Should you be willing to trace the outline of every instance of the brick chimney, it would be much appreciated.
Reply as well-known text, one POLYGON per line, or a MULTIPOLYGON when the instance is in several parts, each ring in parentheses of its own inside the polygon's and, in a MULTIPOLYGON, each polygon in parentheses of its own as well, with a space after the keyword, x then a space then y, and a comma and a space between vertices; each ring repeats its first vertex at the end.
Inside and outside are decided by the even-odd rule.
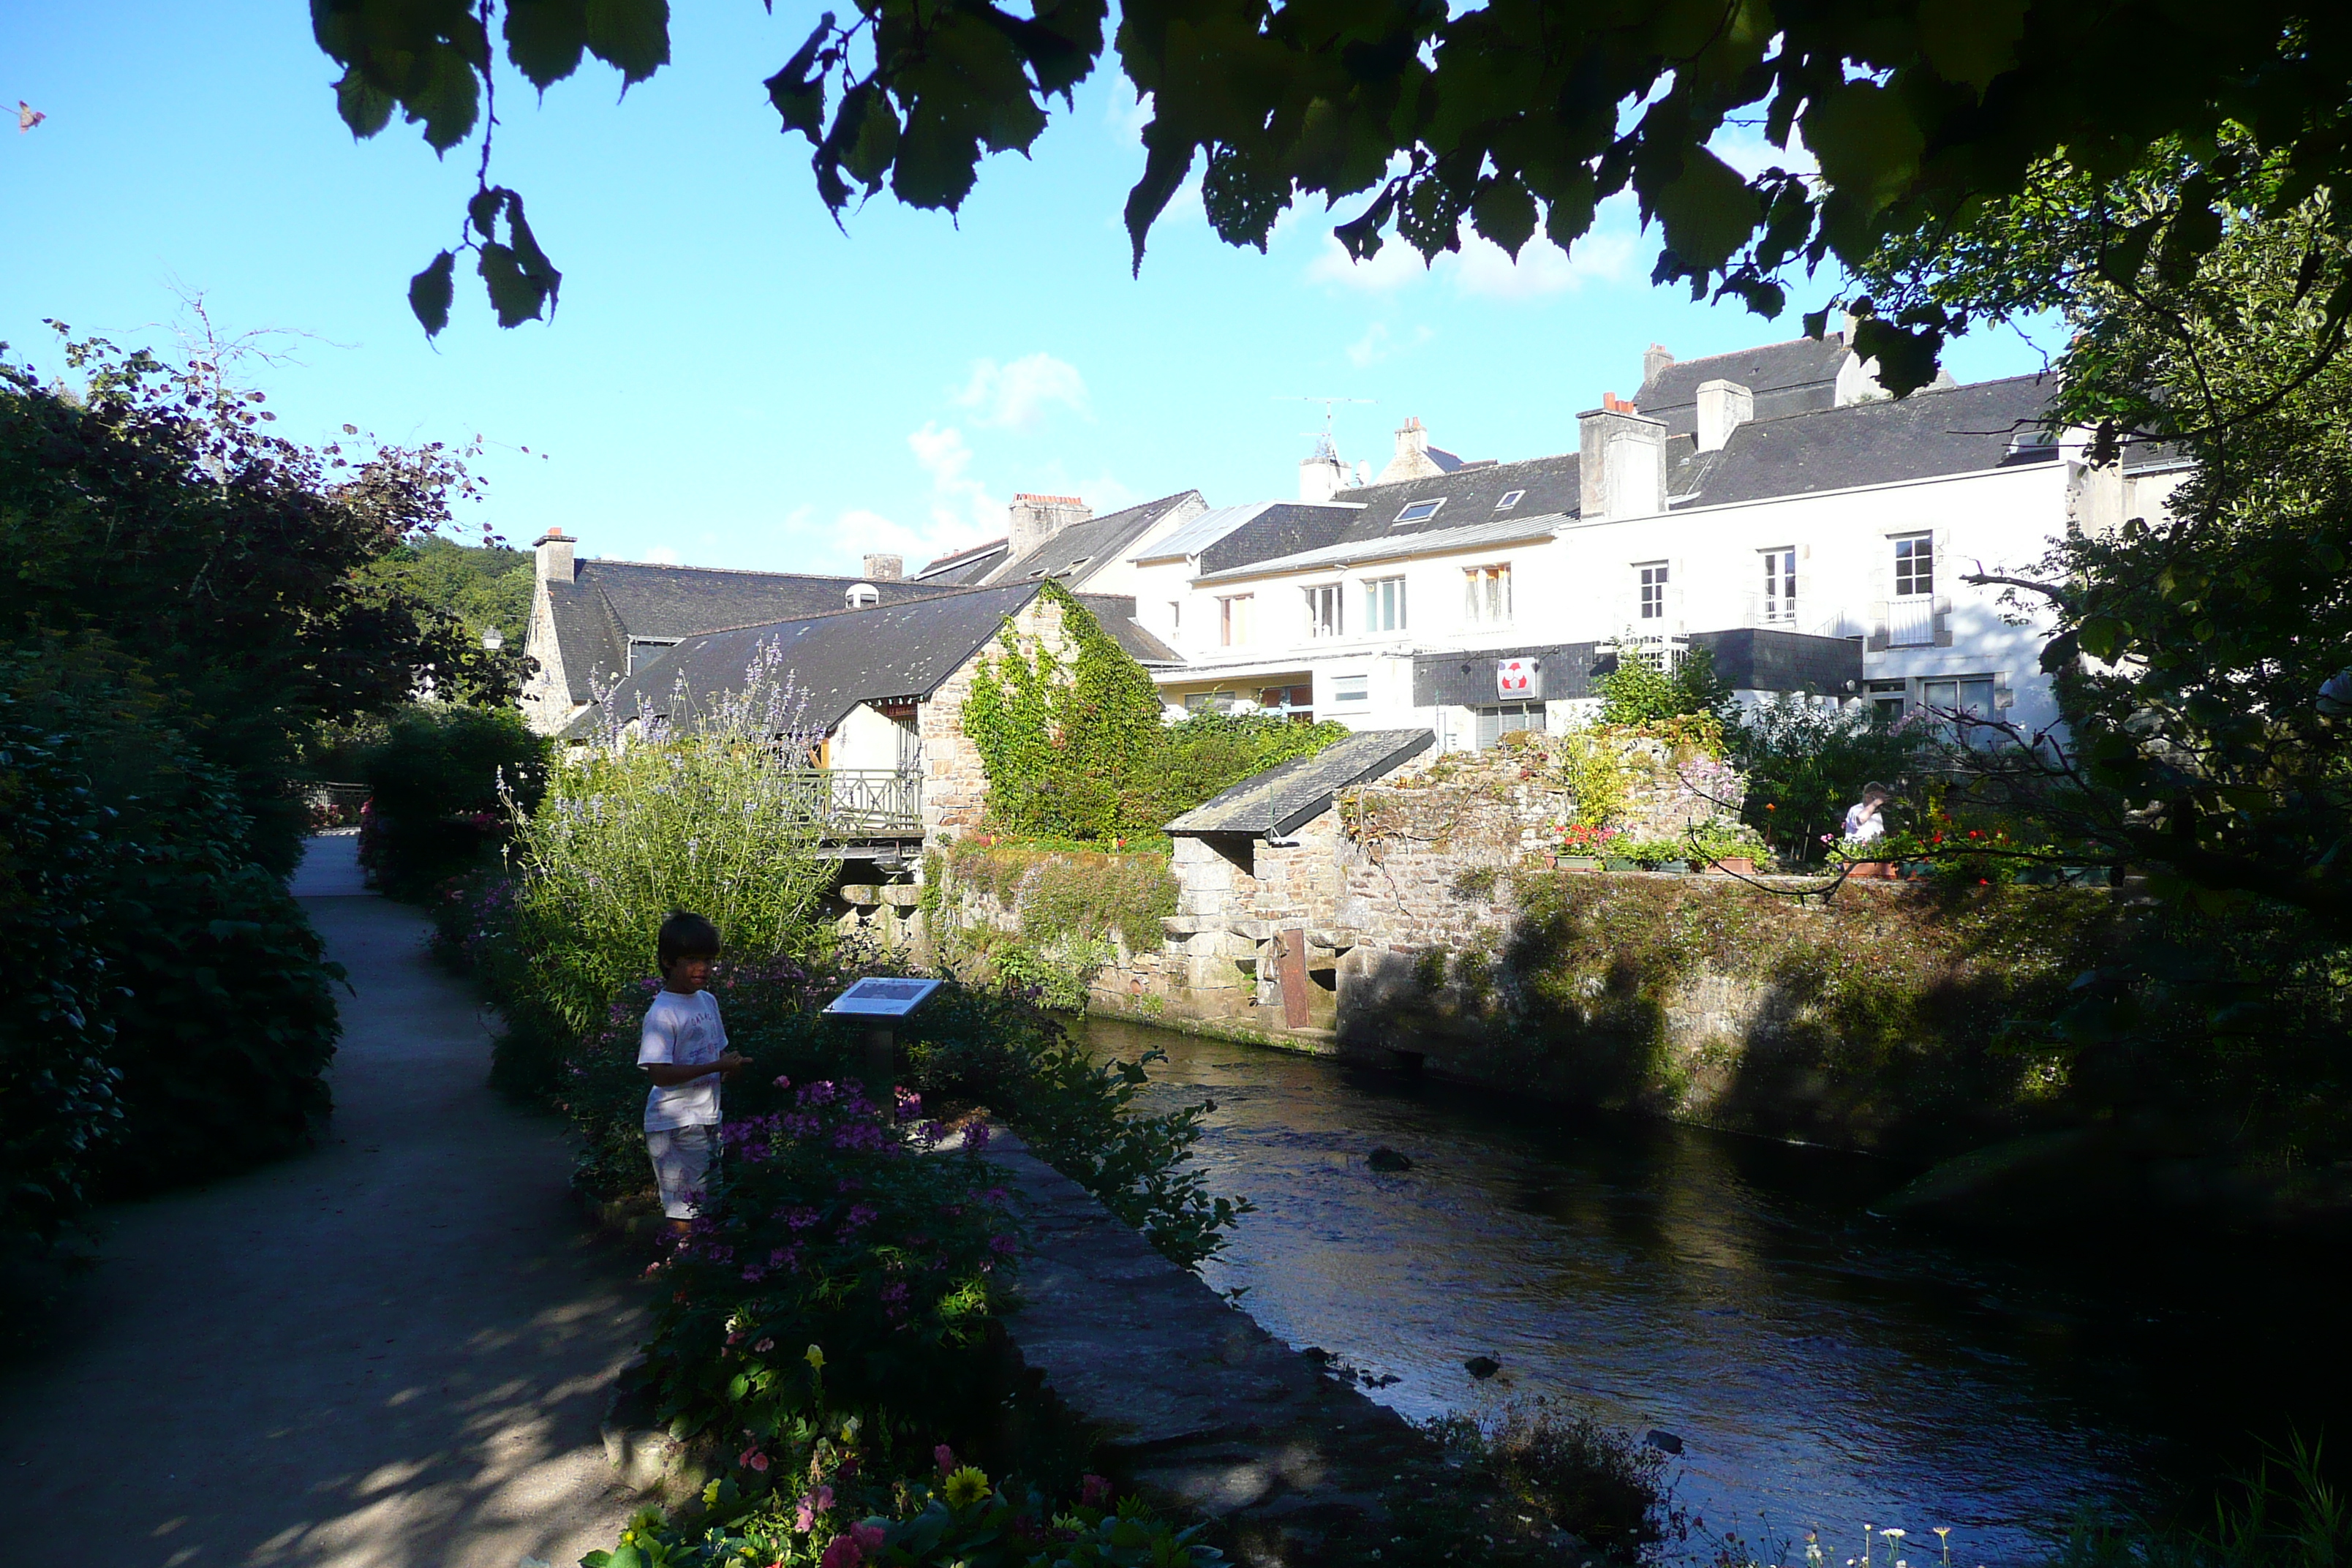
POLYGON ((1696 445, 1700 452, 1721 450, 1727 444, 1734 429, 1754 417, 1754 400, 1750 388, 1720 377, 1699 384, 1696 395, 1696 445))
POLYGON ((1094 515, 1086 502, 1079 497, 1016 493, 1009 509, 1009 561, 1019 561, 1072 524, 1087 521, 1094 515))
POLYGON ((1675 356, 1662 345, 1654 342, 1645 352, 1643 357, 1643 385, 1647 386, 1654 382, 1663 372, 1675 363, 1675 356))
POLYGON ((569 584, 574 580, 574 542, 559 528, 551 528, 533 543, 538 577, 542 581, 569 584))
POLYGON ((1580 516, 1585 521, 1655 516, 1666 510, 1665 451, 1666 428, 1664 422, 1640 415, 1634 405, 1604 394, 1604 406, 1580 416, 1580 516))
POLYGON ((904 556, 893 553, 867 553, 863 558, 863 578, 872 582, 895 582, 904 580, 904 556))
POLYGON ((1427 454, 1428 434, 1420 416, 1410 416, 1395 433, 1396 447, 1393 458, 1381 471, 1376 482, 1385 484, 1437 476, 1444 472, 1427 454))

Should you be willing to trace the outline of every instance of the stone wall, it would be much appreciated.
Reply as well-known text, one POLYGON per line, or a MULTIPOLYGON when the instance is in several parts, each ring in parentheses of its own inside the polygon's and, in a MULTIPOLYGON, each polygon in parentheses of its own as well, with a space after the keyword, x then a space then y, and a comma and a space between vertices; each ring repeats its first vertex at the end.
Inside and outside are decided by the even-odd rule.
MULTIPOLYGON (((919 710, 917 721, 923 762, 922 812, 927 841, 933 844, 957 837, 979 826, 984 818, 987 791, 986 771, 977 746, 964 731, 961 714, 983 660, 994 660, 1004 651, 994 637, 951 674, 919 710)), ((1043 644, 1067 659, 1075 659, 1076 650, 1064 633, 1062 607, 1041 595, 1034 599, 1013 617, 1014 637, 1025 656, 1043 644)))

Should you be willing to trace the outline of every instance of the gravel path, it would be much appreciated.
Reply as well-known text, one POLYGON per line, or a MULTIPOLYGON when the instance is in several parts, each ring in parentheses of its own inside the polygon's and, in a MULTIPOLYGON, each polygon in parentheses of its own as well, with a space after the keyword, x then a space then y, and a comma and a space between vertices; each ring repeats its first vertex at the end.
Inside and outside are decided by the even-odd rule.
POLYGON ((333 1079, 338 1112, 320 1148, 223 1183, 109 1210, 100 1265, 77 1282, 47 1342, 0 1370, 0 1496, 6 1497, 14 1557, 83 1567, 520 1568, 529 1560, 566 1567, 611 1539, 635 1503, 616 1489, 596 1431, 609 1385, 643 1331, 645 1299, 626 1259, 588 1237, 566 1198, 567 1151, 560 1126, 511 1107, 485 1086, 490 1042, 467 988, 429 962, 418 914, 359 889, 350 837, 316 838, 294 887, 352 979, 333 1079))

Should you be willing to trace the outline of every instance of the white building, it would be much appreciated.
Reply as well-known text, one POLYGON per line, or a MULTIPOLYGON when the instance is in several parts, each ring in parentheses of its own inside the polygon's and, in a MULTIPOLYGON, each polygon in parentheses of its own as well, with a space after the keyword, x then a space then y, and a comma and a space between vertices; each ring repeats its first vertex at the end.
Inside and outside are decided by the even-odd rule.
POLYGON ((1741 694, 1804 689, 1845 701, 1997 710, 2031 728, 2057 717, 2038 658, 2047 632, 1964 574, 2029 571, 2065 528, 2110 528, 2162 502, 2179 470, 2149 453, 2134 453, 2121 468, 2092 469, 2078 438, 2048 439, 2040 427, 2052 386, 2033 376, 1927 390, 1889 400, 1838 335, 1684 363, 1653 348, 1640 395, 1579 416, 1575 451, 1521 462, 1466 462, 1431 446, 1418 418, 1398 432, 1398 456, 1372 483, 1344 487, 1347 467, 1326 448, 1302 465, 1301 500, 1206 510, 1132 552, 1118 591, 1136 595, 1137 617, 1185 658, 1154 672, 1169 701, 1197 710, 1248 703, 1377 730, 1428 725, 1453 749, 1488 745, 1504 730, 1565 721, 1627 635, 1672 652, 1704 647, 1741 694))

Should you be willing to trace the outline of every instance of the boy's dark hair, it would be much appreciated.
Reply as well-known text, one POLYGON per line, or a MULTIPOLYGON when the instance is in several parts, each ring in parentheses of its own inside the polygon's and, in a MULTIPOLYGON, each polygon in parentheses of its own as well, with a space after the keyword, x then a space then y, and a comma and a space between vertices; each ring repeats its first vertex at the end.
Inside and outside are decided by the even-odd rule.
POLYGON ((664 973, 678 959, 688 956, 716 958, 722 947, 719 933, 711 922, 698 914, 680 910, 672 912, 659 928, 656 948, 657 962, 664 973))

